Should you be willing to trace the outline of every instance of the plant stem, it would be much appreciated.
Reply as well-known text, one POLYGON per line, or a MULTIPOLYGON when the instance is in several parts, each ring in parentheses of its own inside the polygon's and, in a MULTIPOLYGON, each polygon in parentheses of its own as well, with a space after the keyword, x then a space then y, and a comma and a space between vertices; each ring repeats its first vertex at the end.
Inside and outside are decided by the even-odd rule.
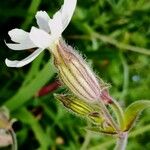
POLYGON ((122 63, 123 69, 123 75, 124 73, 123 77, 124 75, 123 88, 122 93, 121 100, 124 100, 124 102, 128 93, 129 79, 129 70, 127 62, 122 52, 120 52, 120 58, 122 63))
POLYGON ((103 40, 101 41, 106 42, 119 48, 120 49, 128 50, 131 51, 147 55, 150 55, 150 53, 148 49, 140 47, 130 45, 122 43, 123 42, 120 42, 113 38, 109 36, 98 33, 94 33, 96 34, 92 35, 98 39, 103 40))
POLYGON ((106 118, 110 123, 116 131, 116 132, 120 133, 120 130, 118 126, 113 119, 108 110, 103 102, 99 101, 99 105, 104 114, 106 118))
POLYGON ((87 148, 90 142, 91 138, 91 132, 89 131, 87 131, 87 133, 85 137, 84 141, 80 149, 81 150, 87 150, 87 148))
POLYGON ((10 129, 8 130, 12 138, 13 143, 12 144, 12 150, 17 150, 18 149, 17 138, 16 140, 16 135, 13 129, 10 129))
POLYGON ((76 39, 91 40, 93 38, 94 38, 98 39, 102 41, 110 44, 117 47, 117 48, 125 50, 134 52, 139 53, 146 55, 150 55, 150 53, 149 49, 144 48, 135 46, 122 43, 118 41, 112 37, 98 33, 95 33, 90 36, 88 35, 81 35, 83 36, 79 35, 73 35, 68 37, 72 39, 76 39))
POLYGON ((124 127, 125 121, 124 117, 124 113, 123 110, 119 104, 114 98, 113 101, 113 102, 110 106, 114 112, 116 116, 117 120, 119 124, 119 126, 122 130, 124 127))
MULTIPOLYGON (((99 142, 98 145, 93 146, 88 149, 90 150, 94 150, 105 149, 109 149, 109 147, 113 145, 115 143, 115 139, 111 139, 107 140, 104 142, 100 144, 99 142)), ((138 136, 146 132, 150 131, 150 124, 144 126, 142 126, 134 131, 133 131, 129 134, 129 138, 134 138, 132 137, 138 136)))
POLYGON ((127 143, 128 133, 126 132, 124 132, 119 135, 115 149, 116 150, 125 150, 126 148, 127 143))

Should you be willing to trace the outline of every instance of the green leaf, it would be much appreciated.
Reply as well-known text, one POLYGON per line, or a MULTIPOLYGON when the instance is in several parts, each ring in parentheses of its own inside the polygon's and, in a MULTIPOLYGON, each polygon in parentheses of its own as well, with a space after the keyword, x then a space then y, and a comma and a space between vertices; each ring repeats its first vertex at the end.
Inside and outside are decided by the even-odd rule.
POLYGON ((36 138, 40 144, 40 149, 45 150, 47 150, 50 144, 50 140, 47 134, 46 133, 46 132, 42 127, 36 118, 24 107, 22 107, 22 108, 15 112, 14 115, 14 116, 20 120, 25 124, 28 124, 31 129, 32 129, 34 133, 36 138))
POLYGON ((41 2, 41 0, 32 0, 29 8, 28 9, 28 14, 25 20, 22 25, 22 28, 25 29, 28 27, 28 24, 29 26, 32 21, 34 17, 35 12, 36 13, 41 2))
POLYGON ((4 105, 9 108, 10 111, 14 111, 20 107, 32 98, 37 91, 42 87, 51 79, 55 72, 55 70, 53 66, 49 61, 47 64, 45 64, 44 68, 40 71, 39 72, 35 77, 28 85, 24 86, 22 86, 19 90, 13 97, 6 101, 6 103, 4 105))
POLYGON ((125 126, 124 131, 126 131, 132 128, 133 125, 136 119, 139 115, 141 112, 142 111, 147 108, 150 107, 150 100, 140 100, 142 101, 137 101, 128 106, 126 110, 125 111, 125 126))
POLYGON ((27 74, 23 83, 22 86, 25 86, 29 84, 36 76, 40 71, 40 67, 42 63, 44 55, 44 53, 42 53, 32 62, 29 72, 28 70, 28 74, 27 74))

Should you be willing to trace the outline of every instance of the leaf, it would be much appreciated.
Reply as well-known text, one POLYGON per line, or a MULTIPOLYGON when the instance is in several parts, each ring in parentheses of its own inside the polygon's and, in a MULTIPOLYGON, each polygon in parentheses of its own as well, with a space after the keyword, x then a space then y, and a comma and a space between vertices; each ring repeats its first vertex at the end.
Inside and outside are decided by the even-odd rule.
POLYGON ((21 108, 17 111, 14 113, 15 117, 22 121, 24 124, 28 124, 31 129, 32 129, 34 133, 36 138, 40 144, 40 148, 43 150, 47 150, 50 144, 50 140, 48 135, 47 135, 45 131, 39 123, 37 119, 33 116, 31 112, 30 112, 24 107, 21 108))
POLYGON ((43 68, 35 77, 29 84, 20 88, 19 90, 13 97, 6 101, 5 106, 8 107, 11 112, 14 111, 23 105, 32 98, 37 91, 43 86, 51 79, 55 72, 55 70, 53 66, 54 65, 50 65, 52 64, 48 62, 43 68))
POLYGON ((125 111, 125 127, 124 131, 126 131, 132 128, 133 125, 136 119, 139 115, 141 112, 142 111, 147 108, 150 107, 150 100, 140 100, 142 101, 137 101, 128 106, 126 110, 125 111))
POLYGON ((30 83, 33 79, 40 71, 40 67, 42 63, 44 55, 44 53, 42 53, 32 62, 29 72, 28 70, 28 74, 27 74, 25 79, 22 85, 23 86, 25 86, 30 83))
POLYGON ((26 29, 28 26, 28 24, 29 26, 32 21, 34 17, 33 13, 34 15, 36 13, 41 2, 41 0, 32 0, 30 5, 28 9, 28 15, 27 15, 25 20, 22 25, 22 28, 26 29))

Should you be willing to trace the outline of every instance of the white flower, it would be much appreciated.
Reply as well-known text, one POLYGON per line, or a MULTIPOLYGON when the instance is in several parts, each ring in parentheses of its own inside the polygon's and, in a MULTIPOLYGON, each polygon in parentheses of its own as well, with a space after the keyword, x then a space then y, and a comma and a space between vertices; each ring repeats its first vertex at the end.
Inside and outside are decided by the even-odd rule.
POLYGON ((32 27, 29 33, 23 30, 19 29, 14 29, 8 32, 9 36, 10 36, 12 41, 16 43, 6 43, 6 44, 10 49, 15 50, 24 50, 34 48, 36 48, 36 50, 30 55, 24 59, 20 61, 16 60, 12 61, 6 58, 5 62, 8 67, 21 67, 29 63, 35 59, 44 49, 49 48, 47 49, 52 49, 55 44, 59 41, 59 37, 60 38, 62 33, 68 25, 72 17, 73 13, 75 9, 77 0, 64 0, 64 3, 59 11, 55 13, 52 19, 51 19, 45 11, 38 11, 35 17, 36 17, 37 23, 39 27, 40 28, 32 27))

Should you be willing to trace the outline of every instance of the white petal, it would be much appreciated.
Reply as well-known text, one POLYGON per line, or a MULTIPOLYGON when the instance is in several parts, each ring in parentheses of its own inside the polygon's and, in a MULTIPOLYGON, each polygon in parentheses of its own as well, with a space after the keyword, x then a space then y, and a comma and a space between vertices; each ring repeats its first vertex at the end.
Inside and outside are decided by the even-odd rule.
POLYGON ((17 42, 15 43, 6 43, 5 41, 5 43, 10 49, 17 50, 23 50, 32 48, 36 47, 30 39, 29 37, 29 33, 23 30, 19 29, 15 28, 17 29, 14 29, 8 32, 9 36, 10 36, 12 41, 17 42))
POLYGON ((52 19, 49 20, 49 25, 51 33, 54 38, 59 38, 64 30, 66 28, 70 21, 72 17, 73 13, 75 9, 77 0, 64 0, 64 3, 59 11, 55 13, 55 14, 52 19))
POLYGON ((63 31, 62 26, 62 21, 61 14, 58 10, 57 14, 56 12, 52 19, 49 20, 49 25, 51 33, 51 34, 53 37, 54 38, 59 38, 61 35, 63 31))
POLYGON ((73 15, 74 11, 76 7, 77 0, 64 0, 64 2, 63 7, 62 5, 60 12, 61 10, 62 18, 63 30, 67 27, 73 15))
POLYGON ((32 27, 29 35, 31 40, 32 40, 32 41, 36 46, 44 49, 48 47, 49 47, 50 43, 51 45, 52 40, 50 35, 44 31, 39 29, 35 27, 32 27))
POLYGON ((19 29, 15 28, 15 29, 10 30, 8 33, 11 38, 11 40, 17 43, 19 43, 24 40, 28 38, 29 37, 29 33, 21 29, 19 29))
POLYGON ((5 61, 5 62, 8 67, 20 67, 24 66, 28 64, 36 58, 43 50, 44 49, 38 49, 35 51, 30 55, 24 59, 20 61, 16 60, 12 61, 6 58, 5 61))
POLYGON ((44 11, 39 11, 35 14, 37 15, 35 16, 37 20, 37 25, 38 23, 39 28, 45 30, 48 34, 50 32, 49 25, 48 27, 48 22, 50 19, 50 18, 46 12, 44 11))
POLYGON ((33 41, 27 40, 23 41, 23 42, 18 44, 8 43, 5 42, 5 43, 10 49, 15 50, 24 50, 37 47, 36 45, 31 42, 33 41))

